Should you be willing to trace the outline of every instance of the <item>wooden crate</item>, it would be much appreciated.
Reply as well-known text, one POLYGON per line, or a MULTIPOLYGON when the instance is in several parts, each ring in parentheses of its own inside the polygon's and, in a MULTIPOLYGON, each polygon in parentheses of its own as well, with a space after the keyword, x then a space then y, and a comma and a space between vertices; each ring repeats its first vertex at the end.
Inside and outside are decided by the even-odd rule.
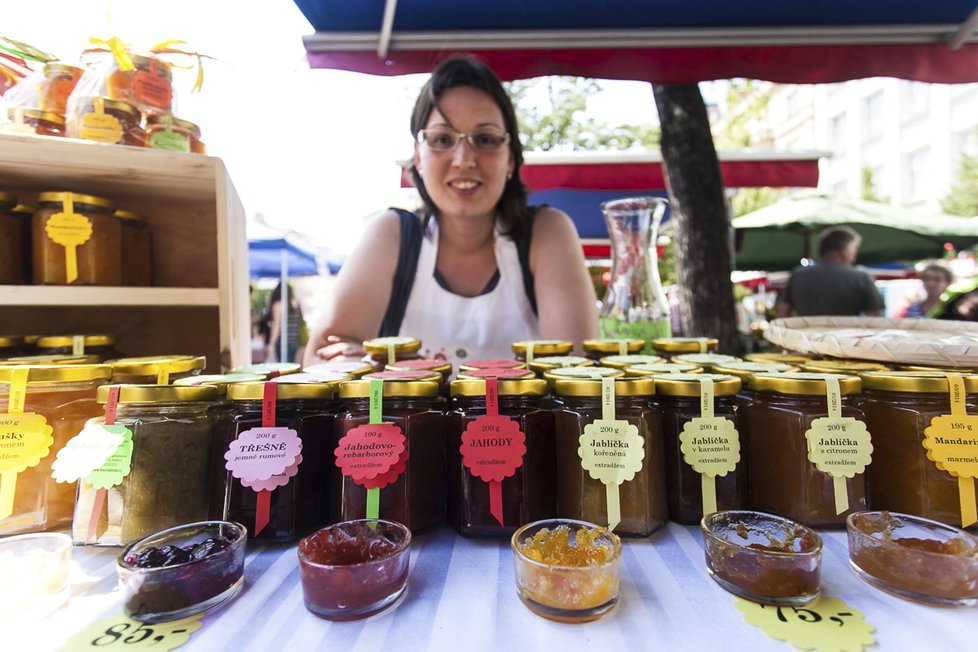
POLYGON ((127 355, 191 354, 207 356, 209 373, 250 362, 250 333, 247 248, 244 210, 222 161, 217 158, 48 137, 0 134, 0 190, 15 194, 21 202, 34 206, 39 191, 73 191, 112 199, 118 207, 144 215, 153 234, 153 287, 0 286, 0 334, 116 333, 119 337, 118 350, 127 355))

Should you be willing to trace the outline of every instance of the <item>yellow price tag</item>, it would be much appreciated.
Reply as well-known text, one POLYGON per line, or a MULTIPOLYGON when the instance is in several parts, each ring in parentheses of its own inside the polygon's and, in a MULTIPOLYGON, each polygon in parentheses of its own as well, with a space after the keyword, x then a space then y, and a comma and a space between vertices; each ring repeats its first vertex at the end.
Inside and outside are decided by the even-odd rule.
POLYGON ((66 266, 66 283, 73 283, 78 277, 77 259, 76 248, 87 242, 91 238, 93 231, 91 222, 86 216, 74 213, 72 193, 65 193, 66 197, 63 201, 64 212, 53 214, 45 223, 45 233, 49 239, 65 248, 66 266))
POLYGON ((801 650, 817 650, 821 652, 860 652, 866 647, 875 645, 874 626, 868 623, 861 612, 850 607, 840 600, 825 595, 802 607, 783 607, 761 604, 736 598, 735 606, 749 624, 759 628, 772 638, 786 642, 801 650))
POLYGON ((165 652, 181 646, 188 642, 192 634, 201 628, 202 613, 180 620, 155 624, 146 624, 135 621, 120 613, 113 617, 96 621, 70 638, 59 652, 85 652, 93 650, 119 650, 132 651, 147 650, 155 652, 165 652))
POLYGON ((958 479, 959 497, 961 509, 962 527, 968 527, 978 521, 978 502, 976 498, 974 479, 978 477, 978 415, 968 415, 964 401, 965 391, 963 377, 955 374, 948 374, 951 414, 936 417, 925 430, 922 445, 926 449, 928 458, 941 470, 958 479))
POLYGON ((7 518, 13 513, 13 506, 16 489, 17 474, 36 465, 47 456, 54 441, 52 435, 53 430, 42 415, 31 413, 9 414, 0 414, 0 520, 7 518))

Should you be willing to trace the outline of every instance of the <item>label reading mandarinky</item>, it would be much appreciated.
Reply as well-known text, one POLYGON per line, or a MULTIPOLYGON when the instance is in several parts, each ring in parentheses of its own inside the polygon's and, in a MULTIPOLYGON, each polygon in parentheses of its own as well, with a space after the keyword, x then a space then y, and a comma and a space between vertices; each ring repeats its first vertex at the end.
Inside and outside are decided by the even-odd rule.
POLYGON ((965 389, 963 378, 959 375, 948 374, 951 414, 936 417, 925 430, 922 444, 927 451, 927 456, 939 469, 948 473, 958 479, 959 498, 961 509, 962 527, 968 527, 978 521, 978 505, 976 499, 974 479, 978 477, 978 415, 968 415, 964 401, 965 389))

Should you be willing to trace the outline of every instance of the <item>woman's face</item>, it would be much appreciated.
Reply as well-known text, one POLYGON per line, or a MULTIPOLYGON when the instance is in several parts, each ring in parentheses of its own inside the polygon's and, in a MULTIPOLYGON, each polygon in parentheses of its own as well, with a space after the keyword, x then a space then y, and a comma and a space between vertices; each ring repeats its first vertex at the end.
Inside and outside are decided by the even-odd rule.
POLYGON ((923 286, 928 297, 932 298, 936 298, 940 296, 948 286, 946 278, 943 274, 933 271, 925 271, 921 277, 923 286))
MULTIPOLYGON (((422 177, 427 191, 440 216, 476 217, 493 214, 514 164, 509 146, 505 144, 494 150, 476 150, 464 136, 452 149, 434 149, 426 142, 415 142, 414 165, 422 177)), ((425 125, 425 130, 439 130, 442 142, 449 142, 456 132, 494 137, 500 137, 506 134, 502 113, 490 96, 480 90, 469 87, 455 87, 444 92, 425 125)))

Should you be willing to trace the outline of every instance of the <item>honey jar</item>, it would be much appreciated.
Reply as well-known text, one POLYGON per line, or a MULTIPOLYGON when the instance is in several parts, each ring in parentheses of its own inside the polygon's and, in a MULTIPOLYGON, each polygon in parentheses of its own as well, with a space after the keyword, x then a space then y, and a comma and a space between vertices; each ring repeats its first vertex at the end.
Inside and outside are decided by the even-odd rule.
POLYGON ((83 70, 79 67, 62 62, 52 61, 45 64, 43 68, 43 79, 38 86, 37 106, 42 111, 60 115, 62 117, 61 124, 64 124, 63 116, 66 112, 67 100, 81 78, 83 70))
POLYGON ((200 139, 201 135, 200 128, 195 124, 187 120, 164 114, 158 114, 147 117, 146 136, 146 147, 171 151, 188 153, 205 154, 206 150, 204 145, 200 139))
POLYGON ((585 356, 593 360, 600 360, 601 358, 613 355, 619 355, 640 354, 644 348, 645 344, 644 340, 638 339, 591 339, 582 341, 582 346, 585 356))
POLYGON ((106 362, 112 369, 112 383, 117 384, 170 384, 176 380, 200 374, 206 368, 206 358, 201 356, 171 355, 173 356, 155 356, 111 359, 106 362))
POLYGON ((91 355, 97 356, 97 362, 103 362, 108 359, 116 358, 120 355, 116 349, 117 338, 113 335, 107 334, 88 334, 82 335, 44 336, 39 337, 36 345, 41 356, 69 355, 73 357, 91 355))
POLYGON ((122 229, 121 253, 122 259, 122 285, 126 286, 147 287, 152 285, 152 234, 144 217, 131 211, 116 210, 114 216, 121 221, 122 229))
POLYGON ((72 101, 67 117, 67 133, 69 137, 110 144, 119 144, 140 147, 145 147, 145 133, 142 128, 140 111, 135 105, 125 101, 100 97, 82 97, 72 101))
POLYGON ((100 197, 68 192, 46 192, 40 194, 32 222, 33 282, 39 285, 85 285, 118 286, 121 282, 121 223, 113 215, 114 207, 111 201, 100 197))
POLYGON ((35 134, 45 136, 64 137, 66 129, 64 114, 33 108, 11 107, 7 109, 8 118, 13 125, 24 125, 35 134))

